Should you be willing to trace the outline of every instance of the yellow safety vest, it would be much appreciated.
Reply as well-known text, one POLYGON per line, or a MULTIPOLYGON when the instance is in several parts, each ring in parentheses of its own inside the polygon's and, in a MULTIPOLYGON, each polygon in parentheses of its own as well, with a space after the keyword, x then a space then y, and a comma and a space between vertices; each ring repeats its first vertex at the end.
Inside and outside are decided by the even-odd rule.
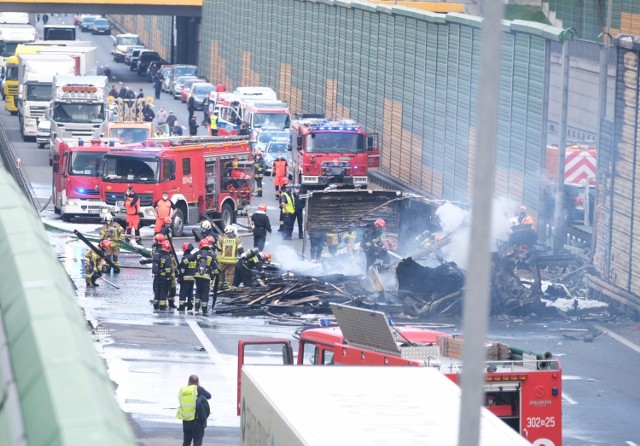
POLYGON ((196 416, 197 385, 190 385, 180 389, 178 397, 180 404, 176 416, 176 418, 186 421, 193 421, 196 416))
POLYGON ((220 240, 220 253, 217 258, 220 264, 235 264, 237 261, 237 251, 239 243, 238 239, 233 237, 227 237, 220 240))
POLYGON ((284 213, 289 214, 294 214, 295 212, 295 203, 293 199, 289 194, 285 192, 286 193, 282 194, 285 198, 286 201, 284 209, 284 213))
POLYGON ((218 117, 215 115, 211 115, 210 118, 210 128, 213 130, 217 130, 218 128, 218 117))

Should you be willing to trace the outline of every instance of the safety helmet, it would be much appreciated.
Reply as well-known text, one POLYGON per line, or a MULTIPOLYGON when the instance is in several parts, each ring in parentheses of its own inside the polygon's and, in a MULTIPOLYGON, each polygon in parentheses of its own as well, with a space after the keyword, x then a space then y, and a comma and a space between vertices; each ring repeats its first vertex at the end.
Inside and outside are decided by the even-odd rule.
POLYGON ((164 240, 166 241, 163 241, 161 246, 163 251, 170 252, 171 250, 171 242, 168 240, 164 240))
POLYGON ((209 243, 208 238, 204 238, 206 239, 202 239, 199 243, 199 247, 201 248, 208 247, 209 245, 209 243))
POLYGON ((182 251, 185 252, 193 250, 193 245, 190 243, 186 242, 182 244, 182 251))
POLYGON ((234 234, 235 236, 236 231, 235 227, 232 225, 227 225, 224 230, 224 233, 227 234, 234 234))
POLYGON ((284 185, 287 190, 292 190, 294 186, 293 184, 292 184, 288 181, 287 180, 284 184, 284 185))
POLYGON ((169 217, 166 217, 164 218, 164 222, 165 224, 170 223, 172 223, 172 221, 171 217, 167 216, 169 217))
POLYGON ((206 230, 211 229, 212 226, 210 222, 211 221, 205 220, 201 222, 201 227, 206 230))
POLYGON ((267 205, 263 203, 262 203, 258 205, 258 211, 261 211, 266 212, 267 210, 267 205))
POLYGON ((111 246, 111 241, 108 239, 104 239, 99 243, 99 247, 105 250, 108 249, 110 249, 112 245, 111 246))
POLYGON ((155 243, 156 241, 158 244, 162 244, 166 239, 165 235, 159 233, 154 236, 155 243))
POLYGON ((210 235, 205 238, 208 242, 211 245, 215 243, 215 238, 212 236, 210 235))
POLYGON ((268 263, 271 261, 271 254, 267 252, 262 252, 261 255, 263 262, 268 263))
POLYGON ((377 228, 386 228, 386 224, 385 220, 379 218, 375 220, 374 225, 377 228))
POLYGON ((284 185, 288 185, 290 182, 290 180, 289 179, 285 177, 282 181, 283 186, 284 185))
POLYGON ((106 222, 110 222, 113 221, 113 215, 111 213, 107 213, 106 215, 105 213, 104 219, 106 222))
POLYGON ((518 209, 518 212, 521 213, 526 213, 527 211, 527 207, 525 205, 521 205, 518 209))
POLYGON ((263 156, 262 152, 258 150, 259 151, 256 151, 255 155, 256 157, 260 156, 261 157, 263 156))

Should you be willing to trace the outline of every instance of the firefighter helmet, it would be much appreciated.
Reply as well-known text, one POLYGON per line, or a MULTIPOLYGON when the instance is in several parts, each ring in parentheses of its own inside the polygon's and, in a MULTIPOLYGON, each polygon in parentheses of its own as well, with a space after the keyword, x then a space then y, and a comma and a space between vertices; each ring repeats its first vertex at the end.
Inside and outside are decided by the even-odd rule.
POLYGON ((234 226, 232 225, 227 225, 224 230, 224 233, 227 234, 232 234, 236 235, 236 230, 234 226))
POLYGON ((258 211, 266 212, 267 210, 267 205, 263 203, 262 203, 258 205, 258 211))
POLYGON ((111 242, 109 239, 104 239, 99 243, 99 247, 103 249, 104 250, 110 249, 112 247, 111 242))
POLYGON ((171 250, 171 242, 168 240, 164 240, 166 241, 163 241, 161 246, 163 251, 170 252, 171 250))
POLYGON ((260 157, 264 156, 263 155, 262 152, 258 150, 257 152, 256 150, 255 157, 261 156, 260 157))
POLYGON ((185 252, 193 250, 193 245, 190 243, 186 242, 182 244, 182 251, 185 252))
POLYGON ((386 228, 386 223, 384 219, 380 218, 379 218, 375 220, 374 225, 377 228, 386 228))
POLYGON ((106 222, 110 222, 113 221, 113 215, 110 213, 106 213, 104 217, 104 219, 106 222))
POLYGON ((271 261, 271 254, 267 252, 262 252, 261 255, 263 262, 268 263, 271 261))
POLYGON ((199 242, 199 246, 200 248, 204 248, 209 246, 209 243, 208 238, 204 238, 199 242))
POLYGON ((162 244, 166 239, 165 235, 159 233, 154 236, 155 243, 156 241, 158 244, 162 244))
POLYGON ((167 224, 167 223, 171 224, 172 222, 172 221, 171 217, 168 216, 164 218, 164 223, 167 224))
POLYGON ((212 236, 210 235, 205 238, 209 244, 209 245, 213 245, 215 242, 215 238, 212 236))
POLYGON ((207 220, 205 220, 201 222, 201 228, 208 230, 212 228, 211 222, 207 220))

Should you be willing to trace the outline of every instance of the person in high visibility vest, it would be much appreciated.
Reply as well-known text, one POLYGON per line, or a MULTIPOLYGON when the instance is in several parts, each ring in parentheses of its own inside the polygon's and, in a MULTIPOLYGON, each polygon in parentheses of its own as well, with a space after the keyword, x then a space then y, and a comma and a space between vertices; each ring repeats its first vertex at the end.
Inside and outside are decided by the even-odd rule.
POLYGON ((169 195, 166 191, 162 193, 162 198, 154 203, 152 204, 156 211, 156 219, 154 229, 154 234, 159 234, 164 224, 167 217, 173 218, 173 214, 174 215, 177 208, 173 202, 169 199, 169 195))
POLYGON ((207 400, 211 399, 211 394, 200 386, 199 377, 196 375, 190 375, 187 386, 181 388, 178 394, 179 405, 176 417, 183 421, 183 446, 191 446, 192 441, 194 446, 201 446, 203 442, 204 432, 206 424, 206 418, 202 420, 202 414, 197 413, 198 399, 202 397, 206 398, 207 400))
POLYGON ((284 180, 287 179, 287 161, 283 157, 282 151, 277 153, 277 159, 273 161, 272 166, 272 170, 271 174, 274 178, 274 183, 275 189, 276 199, 279 199, 282 189, 284 185, 284 180))
POLYGON ((105 223, 101 229, 100 234, 100 240, 110 240, 110 248, 105 252, 105 256, 111 260, 114 265, 119 266, 120 243, 124 238, 124 230, 118 222, 114 221, 112 213, 107 213, 104 218, 105 223))
POLYGON ((213 136, 217 136, 218 134, 218 113, 219 112, 215 111, 209 116, 209 121, 210 127, 209 125, 210 131, 210 135, 213 136))
POLYGON ((283 229, 283 240, 292 240, 292 235, 295 213, 295 199, 292 192, 293 189, 291 184, 287 180, 285 190, 280 197, 280 201, 282 213, 283 229))
POLYGON ((254 168, 254 178, 256 186, 257 197, 262 197, 263 191, 262 181, 266 167, 264 159, 260 150, 255 153, 254 168))
POLYGON ((217 257, 220 273, 229 289, 233 289, 233 282, 236 264, 238 257, 244 253, 244 248, 238 237, 235 227, 229 224, 224 230, 224 237, 218 238, 217 247, 219 253, 217 257))

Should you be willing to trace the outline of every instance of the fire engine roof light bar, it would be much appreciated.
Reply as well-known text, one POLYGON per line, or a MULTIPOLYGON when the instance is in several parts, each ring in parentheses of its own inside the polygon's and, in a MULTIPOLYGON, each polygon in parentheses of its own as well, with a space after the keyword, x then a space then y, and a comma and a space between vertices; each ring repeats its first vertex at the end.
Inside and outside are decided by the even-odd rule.
POLYGON ((480 420, 484 397, 485 350, 484 345, 487 337, 489 314, 490 284, 490 248, 495 169, 500 73, 502 22, 504 11, 502 0, 482 0, 480 10, 483 17, 481 36, 481 49, 479 83, 478 110, 476 128, 478 132, 477 149, 479 154, 473 180, 471 225, 468 260, 469 269, 466 279, 466 289, 463 307, 463 331, 465 335, 463 354, 462 389, 460 407, 460 418, 458 430, 458 446, 478 446, 480 441, 480 420), (473 289, 473 296, 469 295, 469 289, 473 289))

